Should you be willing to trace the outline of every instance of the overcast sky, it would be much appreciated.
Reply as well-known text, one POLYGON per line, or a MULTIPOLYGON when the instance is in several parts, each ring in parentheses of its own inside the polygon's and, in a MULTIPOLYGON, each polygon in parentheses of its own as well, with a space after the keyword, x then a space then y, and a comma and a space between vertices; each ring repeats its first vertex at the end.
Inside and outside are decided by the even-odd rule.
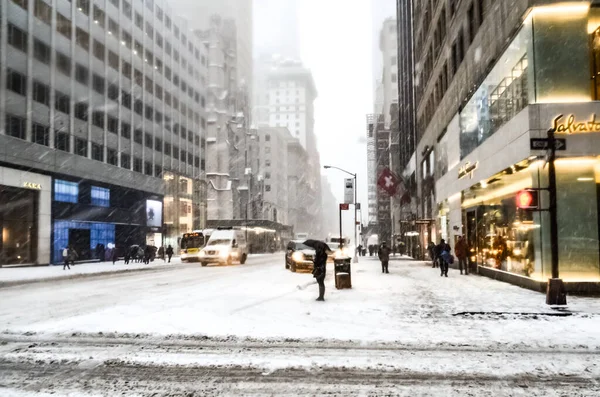
MULTIPOLYGON (((378 19, 394 15, 395 0, 300 0, 298 4, 299 31, 302 60, 312 71, 319 96, 315 104, 315 127, 322 164, 334 165, 358 174, 359 200, 364 206, 363 221, 367 221, 366 146, 366 114, 372 112, 373 104, 373 42, 373 35, 379 32, 378 19)), ((341 201, 343 197, 343 173, 333 170, 324 170, 332 186, 334 195, 341 201)))

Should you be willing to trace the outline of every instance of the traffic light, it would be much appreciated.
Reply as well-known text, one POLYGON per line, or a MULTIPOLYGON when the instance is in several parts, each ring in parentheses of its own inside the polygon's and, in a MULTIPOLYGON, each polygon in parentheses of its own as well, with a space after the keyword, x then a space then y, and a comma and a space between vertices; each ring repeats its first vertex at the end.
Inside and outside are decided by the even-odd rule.
POLYGON ((516 204, 517 208, 527 210, 535 210, 539 209, 539 191, 534 189, 525 189, 518 192, 516 198, 516 204))

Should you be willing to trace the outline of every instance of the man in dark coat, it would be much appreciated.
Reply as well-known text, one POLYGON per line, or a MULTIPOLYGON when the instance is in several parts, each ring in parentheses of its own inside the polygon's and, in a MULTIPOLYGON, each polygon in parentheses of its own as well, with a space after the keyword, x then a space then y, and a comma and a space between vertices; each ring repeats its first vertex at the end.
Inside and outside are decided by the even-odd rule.
POLYGON ((455 254, 458 260, 459 267, 461 276, 463 273, 463 268, 464 266, 465 275, 468 275, 468 264, 467 260, 468 256, 468 246, 466 240, 464 236, 460 236, 455 246, 455 254))
POLYGON ((434 242, 430 240, 427 247, 428 252, 432 262, 432 268, 435 268, 437 263, 436 248, 436 246, 434 242))
POLYGON ((445 276, 448 277, 448 271, 449 265, 447 260, 443 257, 449 255, 451 251, 451 247, 446 243, 444 239, 441 239, 440 242, 436 248, 436 252, 438 256, 438 260, 441 272, 441 276, 445 276))
POLYGON ((171 245, 168 245, 167 249, 166 250, 166 254, 168 258, 168 263, 172 262, 171 261, 171 259, 174 253, 174 251, 171 245))
POLYGON ((382 268, 382 273, 389 273, 388 266, 390 254, 390 250, 386 243, 387 242, 383 242, 380 247, 378 251, 378 256, 381 262, 382 268))
POLYGON ((317 282, 319 286, 319 296, 315 301, 324 301, 325 286, 324 281, 326 273, 327 253, 323 247, 318 247, 314 258, 313 275, 317 282))

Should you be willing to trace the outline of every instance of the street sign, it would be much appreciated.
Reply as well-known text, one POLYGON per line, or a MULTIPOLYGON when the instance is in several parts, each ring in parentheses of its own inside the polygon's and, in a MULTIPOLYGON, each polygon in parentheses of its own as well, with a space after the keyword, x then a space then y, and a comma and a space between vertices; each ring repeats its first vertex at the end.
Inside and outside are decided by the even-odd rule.
MULTIPOLYGON (((530 138, 530 150, 548 150, 548 138, 530 138)), ((555 138, 556 146, 556 150, 566 150, 567 145, 566 144, 566 139, 562 138, 555 138)))
POLYGON ((349 210, 349 204, 343 203, 342 203, 338 206, 340 206, 340 211, 343 210, 349 210))
POLYGON ((354 179, 350 178, 346 178, 344 181, 344 203, 349 204, 353 204, 354 202, 354 179))

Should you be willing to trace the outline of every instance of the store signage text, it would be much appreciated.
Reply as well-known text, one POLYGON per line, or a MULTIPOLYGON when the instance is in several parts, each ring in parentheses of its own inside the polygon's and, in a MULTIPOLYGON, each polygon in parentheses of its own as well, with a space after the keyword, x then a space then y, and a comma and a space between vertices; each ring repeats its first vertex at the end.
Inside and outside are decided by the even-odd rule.
POLYGON ((458 173, 458 179, 461 179, 469 175, 471 179, 473 178, 473 174, 474 172, 478 167, 479 162, 472 163, 468 162, 465 165, 460 167, 458 173))
POLYGON ((571 134, 576 133, 600 132, 600 120, 596 120, 596 114, 591 114, 589 121, 583 121, 579 122, 575 120, 575 116, 572 114, 567 117, 564 122, 560 121, 564 119, 564 115, 561 114, 554 118, 552 127, 555 131, 557 133, 571 134))
POLYGON ((29 182, 24 182, 23 185, 24 188, 32 189, 37 190, 41 190, 42 188, 41 184, 29 182))

